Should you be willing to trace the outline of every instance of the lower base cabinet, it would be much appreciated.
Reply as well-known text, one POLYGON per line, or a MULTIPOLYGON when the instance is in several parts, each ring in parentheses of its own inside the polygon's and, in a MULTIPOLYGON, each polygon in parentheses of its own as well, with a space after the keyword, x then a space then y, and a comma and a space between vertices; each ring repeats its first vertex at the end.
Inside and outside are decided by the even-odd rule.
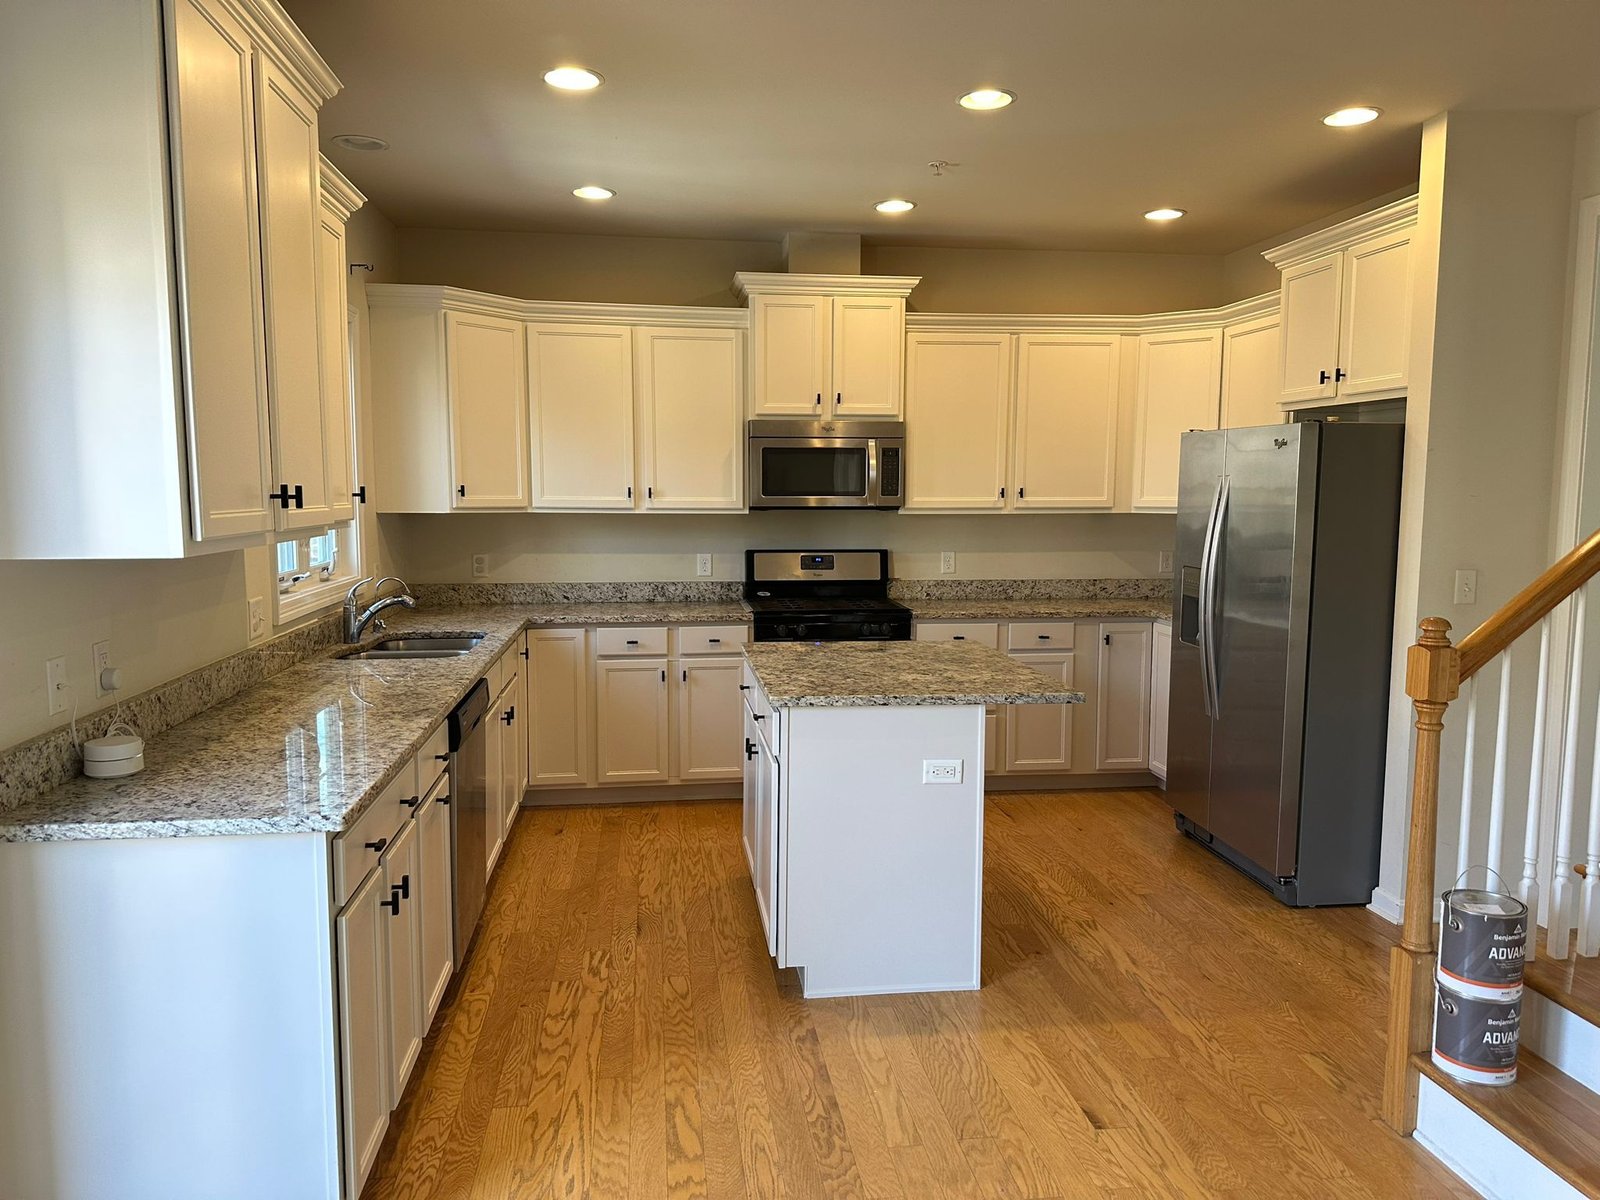
MULTIPOLYGON (((745 759, 747 763, 743 821, 747 856, 755 889, 757 904, 770 955, 778 957, 779 905, 781 778, 779 763, 762 720, 747 706, 741 705, 744 716, 745 759)), ((787 965, 780 957, 779 966, 787 965)))
POLYGON ((381 1147, 390 1115, 388 1005, 390 979, 387 960, 387 885, 384 871, 374 870, 335 920, 340 1024, 345 1196, 358 1197, 381 1147))
POLYGON ((1096 709, 1096 769, 1104 771, 1130 771, 1147 769, 1149 760, 1150 696, 1152 645, 1152 625, 1150 621, 1102 622, 1099 627, 1096 709))
POLYGON ((420 867, 420 974, 422 983, 423 1029, 430 1028, 444 997, 454 970, 454 933, 449 778, 442 774, 425 798, 417 819, 418 854, 420 867))
POLYGON ((1150 736, 1148 756, 1150 770, 1165 782, 1167 773, 1167 747, 1168 743, 1171 649, 1172 635, 1170 621, 1155 622, 1152 631, 1151 680, 1150 689, 1150 736))
MULTIPOLYGON (((1005 742, 1004 769, 1006 773, 1060 774, 1072 771, 1075 716, 1075 705, 1012 705, 1005 716, 1005 742)), ((1011 657, 1069 686, 1075 686, 1075 660, 1073 652, 1012 652, 1011 657)))
POLYGON ((421 960, 421 878, 417 822, 408 820, 385 852, 382 871, 387 895, 379 901, 387 946, 389 1058, 389 1096, 396 1102, 402 1093, 420 1053, 424 1035, 421 960))
POLYGON ((602 784, 666 782, 670 776, 668 668, 666 659, 618 659, 597 660, 595 672, 596 712, 597 781, 602 784))

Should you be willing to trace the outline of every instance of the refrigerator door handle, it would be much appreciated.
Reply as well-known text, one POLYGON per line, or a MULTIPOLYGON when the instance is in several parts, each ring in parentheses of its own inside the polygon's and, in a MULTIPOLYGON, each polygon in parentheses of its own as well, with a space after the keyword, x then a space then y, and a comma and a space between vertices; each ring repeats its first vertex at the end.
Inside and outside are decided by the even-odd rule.
POLYGON ((1208 718, 1215 716, 1212 705, 1211 654, 1209 645, 1211 625, 1210 615, 1212 559, 1216 528, 1223 495, 1223 477, 1219 476, 1208 516, 1202 543, 1199 588, 1199 619, 1196 633, 1200 658, 1203 709, 1208 718))
POLYGON ((1206 557, 1209 568, 1208 574, 1202 578, 1203 602, 1201 618, 1204 635, 1203 655, 1205 659, 1205 677, 1208 694, 1209 716, 1220 717, 1220 685, 1217 652, 1217 595, 1218 561, 1222 549, 1231 491, 1230 477, 1225 475, 1220 479, 1215 510, 1206 557))

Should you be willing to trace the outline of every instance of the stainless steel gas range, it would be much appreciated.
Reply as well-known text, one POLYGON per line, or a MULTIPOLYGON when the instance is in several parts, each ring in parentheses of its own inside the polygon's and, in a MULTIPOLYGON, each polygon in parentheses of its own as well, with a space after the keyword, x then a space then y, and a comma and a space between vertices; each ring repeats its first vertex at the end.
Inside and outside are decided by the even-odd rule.
POLYGON ((766 641, 906 640, 911 636, 911 609, 888 598, 888 550, 747 550, 744 595, 753 612, 753 640, 766 641))

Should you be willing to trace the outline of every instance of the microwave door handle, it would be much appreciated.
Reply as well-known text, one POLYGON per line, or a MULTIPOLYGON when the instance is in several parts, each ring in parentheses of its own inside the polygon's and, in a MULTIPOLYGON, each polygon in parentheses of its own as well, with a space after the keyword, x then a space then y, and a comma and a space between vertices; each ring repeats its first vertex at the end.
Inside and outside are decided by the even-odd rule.
POLYGON ((878 506, 881 500, 878 457, 878 443, 876 438, 866 439, 865 443, 867 462, 866 498, 873 507, 878 506))
POLYGON ((1210 630, 1210 615, 1212 558, 1215 533, 1222 497, 1222 479, 1219 475, 1203 536, 1199 586, 1199 618, 1196 632, 1200 657, 1203 710, 1208 719, 1216 715, 1212 705, 1210 630))

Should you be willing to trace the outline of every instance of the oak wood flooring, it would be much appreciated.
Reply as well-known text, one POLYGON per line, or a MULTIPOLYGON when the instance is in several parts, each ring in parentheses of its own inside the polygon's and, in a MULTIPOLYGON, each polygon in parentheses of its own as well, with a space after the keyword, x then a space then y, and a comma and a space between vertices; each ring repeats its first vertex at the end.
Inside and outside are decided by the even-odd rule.
POLYGON ((987 802, 983 979, 981 992, 807 1002, 767 956, 740 843, 736 801, 525 810, 493 884, 476 946, 430 1037, 365 1192, 366 1200, 857 1198, 861 1200, 1064 1200, 1069 1197, 1437 1197, 1474 1195, 1413 1142, 1395 1137, 1378 1120, 1390 926, 1363 910, 1289 911, 1203 849, 1178 837, 1158 792, 1109 791, 996 795, 987 802))

